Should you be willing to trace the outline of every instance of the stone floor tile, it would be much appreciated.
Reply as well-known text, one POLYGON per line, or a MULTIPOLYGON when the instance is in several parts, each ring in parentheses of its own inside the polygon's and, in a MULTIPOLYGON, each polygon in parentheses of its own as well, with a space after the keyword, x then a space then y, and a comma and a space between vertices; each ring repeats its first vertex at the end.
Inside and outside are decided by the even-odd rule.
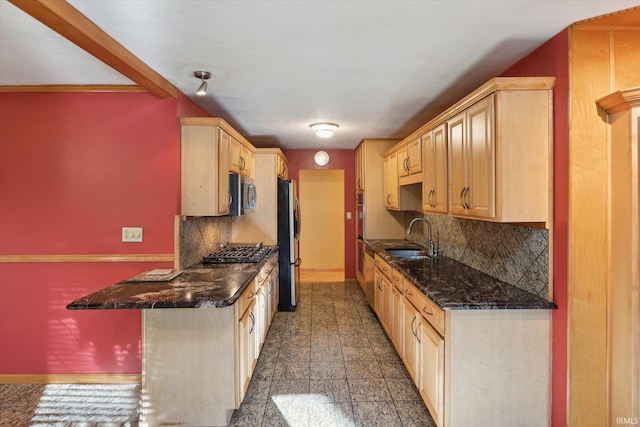
POLYGON ((368 402, 353 402, 352 404, 356 426, 361 427, 401 427, 402 423, 394 404, 391 402, 368 402))
POLYGON ((392 397, 388 390, 387 385, 384 379, 349 379, 348 380, 349 391, 352 402, 361 402, 363 401, 378 402, 392 401, 392 397))
POLYGON ((250 427, 262 425, 266 404, 243 403, 239 409, 234 412, 229 424, 230 427, 250 427))
POLYGON ((355 420, 351 403, 347 402, 334 402, 332 403, 311 403, 309 410, 309 426, 318 427, 355 427, 355 420))
POLYGON ((436 427, 436 425, 423 402, 419 401, 406 401, 402 402, 395 402, 395 405, 401 420, 403 426, 408 427, 436 427))

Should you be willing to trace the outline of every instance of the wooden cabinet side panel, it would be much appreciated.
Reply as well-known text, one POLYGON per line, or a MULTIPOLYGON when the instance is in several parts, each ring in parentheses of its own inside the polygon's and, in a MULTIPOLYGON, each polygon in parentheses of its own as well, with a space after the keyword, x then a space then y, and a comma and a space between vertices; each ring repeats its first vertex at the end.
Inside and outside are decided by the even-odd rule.
POLYGON ((223 215, 229 213, 229 206, 231 201, 229 187, 229 149, 231 137, 223 130, 219 128, 218 149, 218 165, 217 169, 218 173, 218 199, 216 215, 223 215))
POLYGON ((187 309, 143 310, 143 370, 142 399, 145 403, 142 408, 142 421, 149 425, 226 425, 236 405, 236 364, 235 343, 236 319, 233 307, 209 309, 187 309))
POLYGON ((181 136, 181 214, 186 215, 203 216, 212 214, 217 205, 218 177, 218 157, 216 128, 203 126, 182 126, 181 136))
POLYGON ((447 327, 445 338, 445 426, 454 427, 474 425, 493 426, 548 426, 551 414, 551 313, 547 310, 455 310, 448 312, 447 327))
POLYGON ((496 97, 496 176, 497 202, 499 217, 512 222, 546 222, 548 218, 549 164, 549 137, 551 133, 552 119, 550 108, 550 91, 527 91, 497 92, 496 97))

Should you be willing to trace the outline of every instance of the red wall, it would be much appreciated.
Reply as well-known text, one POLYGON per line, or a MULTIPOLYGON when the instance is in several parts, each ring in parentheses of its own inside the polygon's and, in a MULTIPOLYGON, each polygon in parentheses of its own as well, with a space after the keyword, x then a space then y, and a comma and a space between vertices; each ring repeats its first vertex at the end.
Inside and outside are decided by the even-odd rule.
MULTIPOLYGON (((176 101, 159 99, 143 93, 0 93, 0 254, 173 254, 173 220, 179 209, 180 151, 176 101), (122 226, 144 227, 143 243, 121 243, 122 226)), ((151 268, 172 267, 172 263, 0 263, 0 374, 89 373, 140 373, 140 310, 69 311, 64 306, 75 299, 151 268)))
MULTIPOLYGON (((325 166, 319 166, 314 163, 314 155, 318 150, 304 149, 306 150, 282 150, 289 161, 290 177, 298 182, 300 169, 333 169, 344 170, 344 198, 345 213, 344 218, 346 218, 346 212, 352 212, 352 220, 345 220, 345 277, 349 279, 355 279, 355 256, 356 234, 355 211, 355 150, 326 150, 330 157, 329 163, 325 166)), ((303 216, 305 207, 301 207, 303 216)), ((304 222, 304 215, 302 221, 304 222)))
POLYGON ((566 28, 529 55, 504 72, 501 76, 556 76, 554 91, 554 210, 553 297, 559 308, 553 312, 552 408, 552 426, 566 426, 567 372, 567 278, 568 262, 567 243, 568 201, 568 164, 569 142, 568 109, 569 86, 568 77, 568 58, 569 52, 568 32, 566 28))

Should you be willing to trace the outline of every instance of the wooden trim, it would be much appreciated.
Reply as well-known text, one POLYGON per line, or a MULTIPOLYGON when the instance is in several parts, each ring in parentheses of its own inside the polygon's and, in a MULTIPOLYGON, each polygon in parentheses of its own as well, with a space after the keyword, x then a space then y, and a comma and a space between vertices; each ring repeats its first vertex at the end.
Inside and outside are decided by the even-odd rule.
POLYGON ((172 84, 142 61, 70 4, 65 1, 37 0, 7 0, 11 3, 31 16, 111 67, 116 71, 147 89, 154 95, 163 98, 177 99, 178 89, 172 84))
POLYGON ((0 374, 0 384, 141 384, 141 374, 0 374))
POLYGON ((150 92, 145 88, 138 85, 2 85, 0 88, 0 92, 39 93, 66 92, 150 92))
POLYGON ((611 94, 601 98, 596 101, 599 108, 608 114, 612 114, 630 109, 635 106, 640 105, 640 87, 633 88, 617 91, 611 94))
POLYGON ((63 263, 86 262, 174 262, 174 254, 46 254, 44 255, 0 255, 0 263, 63 263))

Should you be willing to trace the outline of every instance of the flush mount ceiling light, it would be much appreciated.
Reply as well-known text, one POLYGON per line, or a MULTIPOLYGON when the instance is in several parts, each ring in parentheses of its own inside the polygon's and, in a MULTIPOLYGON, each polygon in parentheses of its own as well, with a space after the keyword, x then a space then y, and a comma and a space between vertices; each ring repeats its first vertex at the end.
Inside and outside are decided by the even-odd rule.
POLYGON ((316 134, 318 136, 322 138, 326 138, 331 137, 336 130, 340 126, 334 123, 315 123, 310 125, 310 127, 316 134))
POLYGON ((205 95, 207 91, 207 84, 206 80, 210 78, 211 78, 211 73, 207 71, 195 71, 194 74, 195 77, 201 80, 201 84, 198 88, 196 92, 196 95, 201 96, 205 95))

